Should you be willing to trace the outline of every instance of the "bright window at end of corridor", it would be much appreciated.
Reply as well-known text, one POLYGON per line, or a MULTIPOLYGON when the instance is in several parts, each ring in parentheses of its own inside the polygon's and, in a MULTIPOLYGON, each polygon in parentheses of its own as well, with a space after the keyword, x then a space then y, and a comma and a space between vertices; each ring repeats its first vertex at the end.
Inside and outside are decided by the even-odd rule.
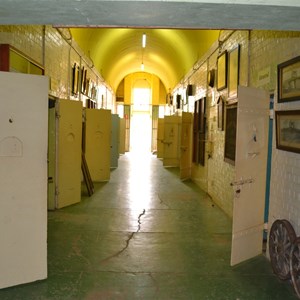
POLYGON ((151 94, 150 91, 152 91, 148 88, 135 88, 134 91, 134 101, 133 110, 136 111, 145 112, 149 112, 150 110, 150 98, 151 94))

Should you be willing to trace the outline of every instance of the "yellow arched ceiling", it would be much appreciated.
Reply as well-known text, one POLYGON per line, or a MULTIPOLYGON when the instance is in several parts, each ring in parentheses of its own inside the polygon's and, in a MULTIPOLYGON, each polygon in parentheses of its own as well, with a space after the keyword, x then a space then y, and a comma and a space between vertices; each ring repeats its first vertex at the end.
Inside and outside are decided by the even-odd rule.
POLYGON ((105 80, 115 91, 123 78, 127 75, 132 73, 141 71, 140 67, 143 60, 145 68, 145 72, 152 73, 159 77, 167 90, 175 87, 186 73, 190 70, 195 63, 210 47, 218 38, 219 30, 188 30, 166 29, 147 29, 125 28, 72 28, 71 31, 73 37, 81 48, 92 60, 96 68, 101 74, 105 80), (142 36, 144 32, 147 37, 146 47, 142 49, 142 36))

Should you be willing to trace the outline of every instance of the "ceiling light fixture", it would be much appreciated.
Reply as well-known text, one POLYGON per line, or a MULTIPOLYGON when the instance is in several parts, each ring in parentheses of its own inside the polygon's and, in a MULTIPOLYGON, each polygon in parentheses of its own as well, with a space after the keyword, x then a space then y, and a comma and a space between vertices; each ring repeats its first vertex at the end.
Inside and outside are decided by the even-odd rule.
POLYGON ((142 61, 140 68, 141 68, 141 71, 144 71, 144 65, 142 61))
POLYGON ((142 48, 145 48, 146 46, 146 34, 144 33, 142 37, 142 48))

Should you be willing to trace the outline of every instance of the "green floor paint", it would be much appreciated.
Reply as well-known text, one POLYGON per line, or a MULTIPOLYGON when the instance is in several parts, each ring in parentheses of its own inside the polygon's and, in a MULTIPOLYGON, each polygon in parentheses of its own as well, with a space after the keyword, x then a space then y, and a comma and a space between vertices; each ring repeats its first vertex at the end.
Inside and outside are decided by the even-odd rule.
POLYGON ((48 280, 0 290, 0 299, 82 299, 86 300, 101 299, 159 299, 163 300, 174 299, 200 300, 204 299, 237 300, 280 300, 297 299, 289 282, 281 282, 273 275, 269 261, 263 255, 234 267, 230 267, 231 229, 231 220, 216 206, 211 201, 208 196, 191 182, 181 182, 178 178, 178 169, 164 169, 161 161, 152 156, 141 157, 138 161, 133 159, 133 155, 127 154, 120 158, 119 167, 112 172, 110 182, 95 184, 96 193, 89 199, 84 191, 81 203, 49 213, 48 218, 48 280))

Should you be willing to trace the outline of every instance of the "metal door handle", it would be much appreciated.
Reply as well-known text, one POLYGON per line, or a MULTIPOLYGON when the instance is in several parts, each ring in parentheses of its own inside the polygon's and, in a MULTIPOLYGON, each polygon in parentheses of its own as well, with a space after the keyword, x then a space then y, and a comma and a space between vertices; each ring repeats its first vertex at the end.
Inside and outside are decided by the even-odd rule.
POLYGON ((254 182, 254 179, 253 178, 249 178, 247 179, 243 179, 236 181, 231 182, 230 185, 233 186, 238 186, 246 184, 249 184, 254 182))

